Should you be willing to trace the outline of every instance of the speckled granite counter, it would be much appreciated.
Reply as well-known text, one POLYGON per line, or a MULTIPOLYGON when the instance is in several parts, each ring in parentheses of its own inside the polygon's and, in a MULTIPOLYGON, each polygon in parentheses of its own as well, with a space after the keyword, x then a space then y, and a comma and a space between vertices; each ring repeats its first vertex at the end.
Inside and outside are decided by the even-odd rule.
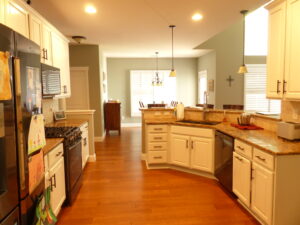
POLYGON ((64 120, 56 121, 55 122, 44 125, 47 127, 79 127, 85 123, 89 122, 88 121, 83 119, 68 119, 64 120))
POLYGON ((236 128, 231 126, 230 123, 221 123, 217 125, 206 125, 200 124, 186 123, 168 120, 167 121, 159 120, 151 121, 146 119, 145 123, 150 125, 151 124, 170 124, 183 126, 187 126, 207 128, 215 129, 247 143, 257 148, 276 155, 283 155, 300 154, 300 141, 288 141, 278 137, 276 133, 270 131, 262 130, 240 130, 236 128))
POLYGON ((42 150, 44 153, 44 155, 48 154, 49 152, 61 143, 62 143, 64 139, 62 138, 46 138, 46 144, 42 149, 42 150))

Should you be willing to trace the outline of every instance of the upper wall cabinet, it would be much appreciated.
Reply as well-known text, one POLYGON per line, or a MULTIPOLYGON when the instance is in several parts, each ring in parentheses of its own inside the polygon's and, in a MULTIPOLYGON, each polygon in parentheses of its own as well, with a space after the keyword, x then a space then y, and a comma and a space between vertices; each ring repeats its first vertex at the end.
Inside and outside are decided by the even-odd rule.
POLYGON ((268 75, 267 86, 267 97, 271 98, 296 100, 300 100, 300 79, 299 75, 300 71, 300 64, 298 61, 300 50, 300 0, 276 0, 266 7, 269 11, 269 42, 267 62, 267 71, 268 75))
MULTIPOLYGON (((42 29, 42 53, 41 51, 42 63, 44 63, 49 65, 53 65, 52 56, 52 47, 53 49, 52 42, 52 33, 53 33, 50 26, 46 24, 43 24, 42 29)), ((62 51, 62 50, 63 49, 59 50, 62 51)))
POLYGON ((12 0, 4 0, 5 5, 4 8, 4 23, 9 27, 26 37, 29 38, 29 32, 28 11, 23 7, 16 3, 16 1, 12 0))
POLYGON ((4 24, 4 0, 0 0, 0 23, 4 24))
POLYGON ((53 66, 59 68, 60 68, 61 82, 61 94, 62 95, 56 96, 61 98, 64 97, 70 97, 71 93, 70 83, 70 79, 69 58, 69 47, 68 42, 67 40, 56 33, 52 33, 52 42, 53 62, 53 66))

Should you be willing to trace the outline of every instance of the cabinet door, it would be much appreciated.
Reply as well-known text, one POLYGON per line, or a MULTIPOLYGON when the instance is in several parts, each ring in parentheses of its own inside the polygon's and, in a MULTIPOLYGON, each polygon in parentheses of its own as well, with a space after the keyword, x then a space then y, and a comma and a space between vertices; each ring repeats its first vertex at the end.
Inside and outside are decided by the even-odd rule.
POLYGON ((280 4, 269 10, 269 41, 268 46, 267 69, 267 98, 282 98, 283 94, 283 88, 284 66, 285 42, 285 32, 286 10, 286 3, 284 2, 280 4))
POLYGON ((249 207, 250 205, 250 198, 251 178, 251 164, 250 160, 247 159, 240 155, 235 152, 233 154, 233 191, 244 204, 249 207))
POLYGON ((208 138, 205 138, 191 137, 191 147, 190 145, 191 151, 191 166, 192 168, 202 170, 202 171, 213 172, 213 143, 212 139, 208 138))
POLYGON ((189 167, 190 163, 190 157, 189 140, 189 136, 171 134, 171 152, 170 150, 171 158, 171 163, 174 164, 181 166, 188 167, 189 167))
POLYGON ((273 174, 272 172, 253 162, 252 181, 252 186, 251 205, 251 209, 263 220, 268 224, 271 224, 272 220, 273 197, 273 174))
POLYGON ((4 0, 6 4, 4 15, 4 21, 6 25, 15 31, 19 33, 28 38, 29 38, 29 31, 28 20, 29 22, 28 16, 28 12, 14 1, 12 0, 4 0))
MULTIPOLYGON (((44 63, 52 66, 52 33, 51 29, 48 25, 44 24, 43 23, 42 32, 42 48, 43 50, 42 55, 43 59, 42 62, 44 63)), ((55 47, 54 48, 55 50, 55 47)))
POLYGON ((51 193, 51 197, 50 201, 52 209, 55 215, 59 215, 58 214, 64 201, 66 197, 65 186, 65 178, 64 163, 64 159, 63 157, 49 170, 50 178, 52 181, 53 189, 51 193))
POLYGON ((300 47, 299 39, 300 41, 300 0, 287 0, 287 16, 286 27, 287 25, 286 34, 286 45, 285 68, 285 76, 286 84, 285 91, 286 89, 285 98, 288 99, 295 99, 300 100, 300 65, 299 61, 300 47))
POLYGON ((5 0, 0 0, 0 23, 3 24, 4 24, 4 18, 5 8, 4 3, 5 5, 5 0))
POLYGON ((52 39, 53 59, 53 66, 54 66, 60 69, 61 87, 61 93, 58 97, 70 97, 71 93, 70 84, 70 78, 69 57, 69 49, 68 42, 62 38, 59 34, 58 34, 54 32, 52 34, 52 39))

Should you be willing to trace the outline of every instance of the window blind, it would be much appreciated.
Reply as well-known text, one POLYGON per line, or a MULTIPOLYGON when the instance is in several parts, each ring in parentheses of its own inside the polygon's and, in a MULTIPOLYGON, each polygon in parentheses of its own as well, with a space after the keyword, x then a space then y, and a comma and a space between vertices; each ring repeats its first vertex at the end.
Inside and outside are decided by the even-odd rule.
POLYGON ((266 64, 247 64, 248 71, 245 75, 244 83, 245 99, 244 98, 245 106, 245 110, 250 111, 254 111, 267 112, 277 114, 279 114, 281 110, 281 100, 270 100, 266 98, 266 89, 267 83, 266 64))
POLYGON ((145 106, 150 103, 164 103, 169 104, 171 101, 176 100, 176 78, 172 77, 170 79, 169 75, 170 71, 168 70, 158 70, 159 76, 163 81, 163 86, 152 86, 152 81, 155 75, 156 71, 152 70, 132 70, 130 72, 130 76, 131 110, 131 117, 137 117, 141 115, 139 110, 140 106, 139 105, 139 101, 143 102, 145 106))

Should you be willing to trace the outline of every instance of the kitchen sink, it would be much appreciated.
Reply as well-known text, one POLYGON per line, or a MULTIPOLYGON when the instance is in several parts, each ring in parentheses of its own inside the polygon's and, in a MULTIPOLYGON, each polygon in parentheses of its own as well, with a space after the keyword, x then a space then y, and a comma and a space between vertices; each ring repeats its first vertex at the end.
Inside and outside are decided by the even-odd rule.
POLYGON ((181 120, 176 122, 191 123, 196 124, 211 125, 216 125, 222 122, 212 121, 199 121, 185 120, 181 120))

